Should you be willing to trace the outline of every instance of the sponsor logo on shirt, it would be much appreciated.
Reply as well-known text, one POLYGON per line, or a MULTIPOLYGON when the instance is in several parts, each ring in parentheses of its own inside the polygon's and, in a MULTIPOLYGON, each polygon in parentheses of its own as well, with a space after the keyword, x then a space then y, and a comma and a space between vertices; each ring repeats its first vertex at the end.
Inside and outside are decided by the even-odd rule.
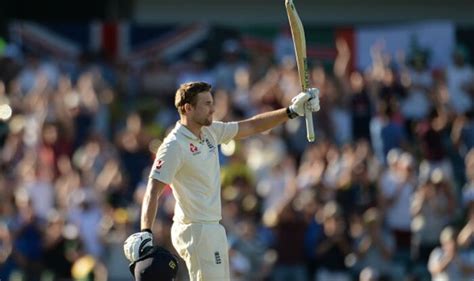
POLYGON ((194 155, 198 154, 201 152, 197 149, 199 148, 195 146, 195 145, 191 143, 189 144, 190 152, 194 155))
POLYGON ((214 253, 215 259, 216 264, 221 264, 222 262, 219 252, 215 251, 217 252, 214 253))
POLYGON ((205 141, 209 149, 209 152, 213 152, 215 148, 215 146, 209 141, 210 140, 206 138, 205 141))
POLYGON ((158 160, 155 166, 155 170, 156 168, 157 170, 161 169, 164 163, 164 161, 160 159, 161 160, 158 160))

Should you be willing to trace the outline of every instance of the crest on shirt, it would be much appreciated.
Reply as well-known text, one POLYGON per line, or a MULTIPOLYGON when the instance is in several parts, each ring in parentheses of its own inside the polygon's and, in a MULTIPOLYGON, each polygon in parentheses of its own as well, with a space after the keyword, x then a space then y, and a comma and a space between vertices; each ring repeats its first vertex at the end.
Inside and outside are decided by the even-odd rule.
POLYGON ((190 143, 189 146, 190 152, 194 155, 198 154, 201 152, 197 149, 199 148, 194 145, 195 144, 190 143))
POLYGON ((160 160, 157 161, 155 167, 155 169, 159 170, 160 169, 161 169, 164 163, 164 161, 160 159, 160 160))

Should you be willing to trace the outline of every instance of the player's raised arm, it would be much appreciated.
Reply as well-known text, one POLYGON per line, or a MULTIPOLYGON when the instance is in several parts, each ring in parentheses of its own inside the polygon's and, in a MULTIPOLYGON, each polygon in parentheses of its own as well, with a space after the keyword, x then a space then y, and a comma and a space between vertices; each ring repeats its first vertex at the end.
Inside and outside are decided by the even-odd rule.
POLYGON ((319 111, 320 107, 319 102, 319 90, 316 88, 310 88, 307 92, 303 92, 294 97, 290 106, 289 107, 259 114, 251 118, 238 122, 239 128, 235 139, 241 139, 270 129, 290 119, 305 115, 305 107, 312 112, 319 111))

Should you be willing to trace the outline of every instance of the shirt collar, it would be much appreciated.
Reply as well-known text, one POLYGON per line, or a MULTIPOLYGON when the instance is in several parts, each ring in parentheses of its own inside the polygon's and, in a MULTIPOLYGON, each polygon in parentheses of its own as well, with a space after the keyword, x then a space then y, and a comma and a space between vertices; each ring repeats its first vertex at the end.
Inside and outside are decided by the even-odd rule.
MULTIPOLYGON (((176 127, 175 127, 177 131, 178 132, 188 138, 193 140, 200 141, 200 138, 193 133, 187 128, 178 121, 176 124, 176 127)), ((201 133, 202 135, 202 132, 201 133)))

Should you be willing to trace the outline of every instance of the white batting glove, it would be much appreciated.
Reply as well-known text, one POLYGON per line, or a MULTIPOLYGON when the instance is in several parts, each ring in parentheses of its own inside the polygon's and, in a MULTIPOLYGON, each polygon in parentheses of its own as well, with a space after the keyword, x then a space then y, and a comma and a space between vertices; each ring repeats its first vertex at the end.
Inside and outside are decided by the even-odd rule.
POLYGON ((124 253, 127 259, 132 263, 139 259, 143 254, 147 252, 147 250, 153 247, 153 236, 151 232, 144 231, 136 233, 129 236, 124 243, 123 250, 124 248, 124 253))
POLYGON ((312 112, 316 112, 320 110, 319 95, 319 88, 310 88, 305 92, 301 92, 291 100, 292 102, 288 109, 292 115, 304 116, 305 111, 305 107, 312 112))

